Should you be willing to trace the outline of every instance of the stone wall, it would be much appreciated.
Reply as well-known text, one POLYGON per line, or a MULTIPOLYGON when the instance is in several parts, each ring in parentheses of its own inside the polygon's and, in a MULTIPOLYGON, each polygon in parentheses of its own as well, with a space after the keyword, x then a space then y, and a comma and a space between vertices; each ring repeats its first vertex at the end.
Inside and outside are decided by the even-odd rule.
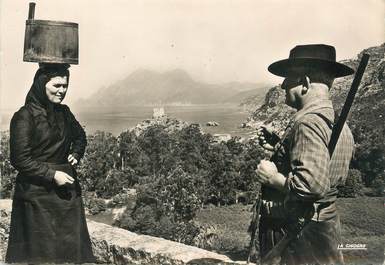
MULTIPOLYGON (((139 235, 126 230, 93 221, 87 220, 89 230, 93 246, 94 255, 99 263, 118 264, 163 264, 167 265, 198 264, 240 264, 245 262, 236 262, 231 260, 226 256, 211 252, 202 249, 163 239, 144 235, 139 235)), ((0 226, 0 265, 4 258, 9 230, 9 225, 11 209, 11 200, 0 200, 0 211, 1 215, 0 226)))

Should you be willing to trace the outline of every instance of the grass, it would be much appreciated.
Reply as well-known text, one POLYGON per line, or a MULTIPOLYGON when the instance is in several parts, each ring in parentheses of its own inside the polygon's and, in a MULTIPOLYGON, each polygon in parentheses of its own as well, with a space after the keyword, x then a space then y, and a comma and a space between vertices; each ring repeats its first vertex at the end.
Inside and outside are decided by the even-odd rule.
MULTIPOLYGON (((345 262, 348 264, 382 264, 384 259, 385 233, 385 211, 384 198, 376 198, 363 197, 359 198, 344 198, 338 199, 337 205, 341 217, 342 229, 342 243, 359 244, 366 244, 367 250, 354 250, 344 251, 345 262)), ((200 224, 209 224, 217 227, 217 241, 215 251, 226 255, 235 260, 247 260, 248 246, 250 237, 247 231, 251 216, 250 208, 251 204, 246 206, 239 204, 235 205, 222 207, 206 207, 198 213, 195 221, 200 224)))
POLYGON ((385 234, 385 198, 375 198, 364 197, 351 199, 345 198, 339 199, 337 205, 341 217, 342 227, 342 243, 349 243, 366 244, 367 250, 357 251, 345 251, 344 255, 346 263, 361 264, 382 264, 384 260, 385 234))
POLYGON ((216 246, 213 250, 219 253, 224 254, 235 260, 245 260, 247 259, 250 236, 247 231, 251 218, 251 205, 246 205, 239 204, 222 207, 207 206, 198 213, 195 221, 199 224, 205 224, 217 226, 217 241, 215 245, 216 246))

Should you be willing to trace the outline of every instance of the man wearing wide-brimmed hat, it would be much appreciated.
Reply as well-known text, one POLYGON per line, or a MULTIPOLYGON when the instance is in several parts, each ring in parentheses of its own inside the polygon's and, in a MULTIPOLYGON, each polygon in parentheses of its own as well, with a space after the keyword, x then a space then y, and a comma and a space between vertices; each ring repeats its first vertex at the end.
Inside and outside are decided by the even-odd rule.
POLYGON ((259 180, 263 185, 262 197, 264 201, 261 213, 260 232, 259 236, 261 257, 265 256, 281 238, 286 233, 294 233, 294 238, 281 255, 281 264, 338 264, 343 263, 343 255, 338 249, 340 230, 340 221, 335 205, 338 185, 343 185, 348 173, 349 164, 353 153, 353 138, 350 130, 346 124, 343 129, 332 158, 329 154, 328 145, 335 120, 333 107, 329 95, 329 91, 335 78, 353 74, 353 70, 347 66, 336 62, 336 52, 334 47, 327 45, 317 44, 296 46, 290 52, 289 58, 272 63, 268 69, 271 73, 285 78, 281 86, 286 91, 286 104, 297 110, 284 135, 283 139, 276 144, 270 141, 271 137, 268 131, 264 130, 259 132, 259 137, 263 146, 274 151, 271 161, 262 160, 256 171, 259 180))

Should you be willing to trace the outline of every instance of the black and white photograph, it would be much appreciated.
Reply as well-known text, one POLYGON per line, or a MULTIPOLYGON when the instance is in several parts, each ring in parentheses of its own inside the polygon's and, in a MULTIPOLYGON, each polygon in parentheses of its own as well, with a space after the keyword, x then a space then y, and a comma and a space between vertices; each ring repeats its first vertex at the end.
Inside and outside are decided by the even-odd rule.
POLYGON ((385 265, 385 0, 48 0, 0 0, 0 264, 209 265, 229 264, 304 265, 312 264, 385 265))

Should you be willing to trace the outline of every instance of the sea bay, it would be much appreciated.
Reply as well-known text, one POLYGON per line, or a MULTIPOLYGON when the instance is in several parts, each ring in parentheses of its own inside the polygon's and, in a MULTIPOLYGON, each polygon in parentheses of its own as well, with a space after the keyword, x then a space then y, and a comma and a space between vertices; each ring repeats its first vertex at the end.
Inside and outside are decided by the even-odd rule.
MULTIPOLYGON (((85 128, 87 134, 91 134, 98 130, 109 132, 117 136, 123 131, 127 130, 135 126, 142 121, 148 119, 152 118, 154 108, 163 107, 166 115, 170 118, 173 118, 185 121, 189 123, 196 123, 200 124, 205 132, 216 134, 230 134, 233 136, 245 136, 251 131, 241 128, 241 124, 246 121, 249 113, 237 105, 233 104, 220 104, 216 105, 186 105, 152 106, 130 105, 122 107, 110 108, 93 108, 71 109, 78 120, 85 128), (214 121, 220 124, 217 126, 205 126, 208 121, 214 121)), ((0 131, 8 130, 10 120, 15 110, 1 110, 1 122, 0 131)))

